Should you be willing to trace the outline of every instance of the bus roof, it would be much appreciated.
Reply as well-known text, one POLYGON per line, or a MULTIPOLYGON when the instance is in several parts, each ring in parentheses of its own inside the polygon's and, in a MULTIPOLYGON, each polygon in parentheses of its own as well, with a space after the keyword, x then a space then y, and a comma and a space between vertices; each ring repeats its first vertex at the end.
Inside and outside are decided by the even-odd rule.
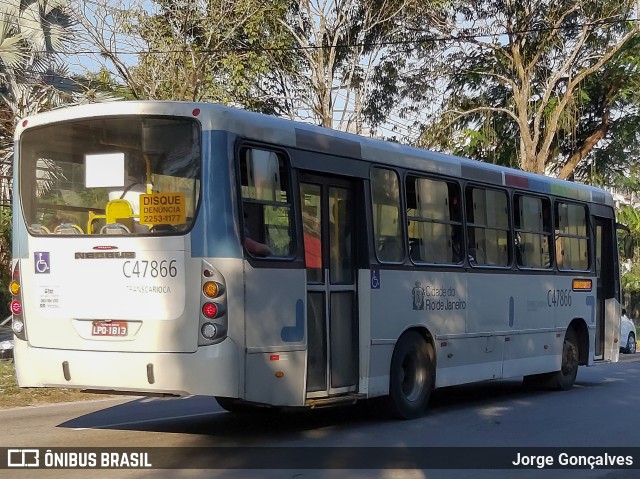
POLYGON ((24 129, 53 122, 102 116, 137 115, 143 114, 198 117, 205 130, 221 130, 231 132, 248 139, 371 162, 382 165, 393 166, 456 177, 584 201, 588 201, 613 206, 613 198, 608 192, 592 186, 558 179, 461 157, 431 151, 382 140, 365 137, 340 131, 211 103, 201 103, 153 100, 149 101, 118 101, 61 108, 29 117, 19 122, 16 129, 16 142, 24 129))

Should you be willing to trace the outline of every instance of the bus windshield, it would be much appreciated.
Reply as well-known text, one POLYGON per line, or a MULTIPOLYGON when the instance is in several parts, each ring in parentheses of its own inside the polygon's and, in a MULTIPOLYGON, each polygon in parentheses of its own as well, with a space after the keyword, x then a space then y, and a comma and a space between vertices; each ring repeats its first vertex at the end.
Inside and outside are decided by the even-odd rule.
POLYGON ((192 119, 142 116, 84 119, 48 125, 26 130, 21 137, 19 152, 19 183, 23 211, 29 231, 32 235, 49 235, 121 234, 134 235, 173 234, 187 231, 193 222, 199 198, 201 158, 200 131, 198 123, 192 119))

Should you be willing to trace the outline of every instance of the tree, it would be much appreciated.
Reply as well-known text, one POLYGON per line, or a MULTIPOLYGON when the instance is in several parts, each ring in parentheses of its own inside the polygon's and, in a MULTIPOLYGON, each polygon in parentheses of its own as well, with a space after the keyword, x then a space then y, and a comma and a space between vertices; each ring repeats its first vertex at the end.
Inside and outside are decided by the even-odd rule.
POLYGON ((617 1, 486 0, 457 2, 453 12, 457 22, 456 34, 443 47, 441 60, 423 67, 421 77, 408 83, 416 100, 425 100, 420 87, 427 71, 433 75, 445 75, 445 93, 444 112, 438 114, 431 125, 425 126, 421 142, 536 173, 554 172, 559 178, 570 178, 576 169, 585 169, 589 155, 605 139, 611 140, 614 125, 630 96, 631 86, 639 79, 627 62, 636 50, 640 23, 634 20, 634 4, 631 0, 617 1), (635 76, 631 82, 625 77, 625 71, 635 76))
POLYGON ((9 313, 9 304, 11 300, 11 295, 9 291, 9 285, 12 278, 11 266, 12 254, 11 246, 12 242, 12 216, 10 208, 0 208, 0 318, 4 319, 9 313))
POLYGON ((272 113, 280 111, 281 95, 265 88, 269 74, 277 63, 280 70, 291 67, 290 41, 278 21, 286 13, 289 3, 285 0, 266 2, 255 0, 228 0, 192 1, 161 0, 134 7, 113 5, 109 2, 86 2, 83 25, 88 36, 87 40, 98 47, 100 56, 95 59, 106 64, 107 68, 116 72, 119 78, 137 99, 163 99, 218 102, 245 106, 250 109, 272 113))
POLYGON ((74 22, 70 0, 5 0, 0 5, 0 113, 2 121, 0 128, 0 169, 3 181, 3 195, 9 195, 4 202, 10 201, 11 189, 11 160, 13 153, 13 136, 15 124, 18 119, 59 105, 66 102, 81 101, 81 97, 76 93, 76 86, 70 78, 67 67, 60 61, 60 56, 72 38, 74 22))
POLYGON ((17 119, 67 103, 81 103, 87 101, 99 101, 108 97, 103 94, 82 86, 71 78, 67 66, 63 64, 60 57, 73 37, 74 18, 70 0, 4 0, 0 5, 0 191, 2 196, 0 210, 0 318, 8 312, 8 286, 11 276, 10 268, 11 256, 11 211, 9 207, 12 199, 12 173, 13 139, 17 119))
POLYGON ((640 210, 628 205, 618 208, 617 215, 617 221, 627 226, 634 241, 635 245, 634 257, 626 259, 622 264, 622 272, 621 279, 624 301, 627 308, 636 318, 640 310, 640 258, 638 257, 640 241, 640 210))
POLYGON ((269 2, 254 0, 225 0, 197 1, 157 0, 150 6, 114 8, 107 0, 101 2, 86 2, 84 26, 90 42, 98 46, 100 54, 95 60, 106 61, 137 98, 152 98, 220 102, 345 130, 364 132, 363 122, 380 123, 393 105, 398 67, 387 53, 390 44, 403 41, 408 33, 406 26, 408 19, 419 15, 422 21, 442 23, 440 0, 421 1, 417 0, 280 0, 269 2))
POLYGON ((444 27, 442 2, 409 0, 297 0, 289 16, 281 21, 295 39, 295 46, 299 50, 302 67, 286 80, 296 100, 297 115, 309 120, 322 126, 364 134, 363 122, 367 120, 372 128, 382 122, 394 105, 393 100, 397 93, 396 82, 404 64, 401 57, 392 55, 391 46, 404 44, 411 32, 407 30, 407 24, 419 21, 444 27))

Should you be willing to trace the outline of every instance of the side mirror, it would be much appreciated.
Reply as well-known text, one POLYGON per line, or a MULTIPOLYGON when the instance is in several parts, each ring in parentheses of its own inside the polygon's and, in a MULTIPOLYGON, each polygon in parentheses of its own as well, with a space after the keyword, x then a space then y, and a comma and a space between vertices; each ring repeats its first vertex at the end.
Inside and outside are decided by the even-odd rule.
POLYGON ((631 233, 631 230, 625 225, 616 222, 616 230, 618 234, 618 247, 622 249, 626 259, 632 260, 634 255, 635 240, 631 233))
POLYGON ((625 236, 623 245, 625 256, 628 259, 633 259, 635 242, 633 236, 629 235, 628 235, 626 236, 625 236))

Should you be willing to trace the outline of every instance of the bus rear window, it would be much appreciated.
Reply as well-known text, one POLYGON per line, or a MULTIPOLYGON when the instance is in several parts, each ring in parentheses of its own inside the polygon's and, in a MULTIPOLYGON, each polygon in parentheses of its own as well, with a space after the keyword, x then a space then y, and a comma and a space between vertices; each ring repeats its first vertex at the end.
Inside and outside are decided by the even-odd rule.
POLYGON ((35 235, 95 235, 106 234, 147 235, 180 233, 189 229, 194 219, 199 196, 201 155, 200 130, 197 122, 190 119, 126 116, 72 121, 45 126, 25 131, 20 141, 19 175, 21 199, 26 222, 30 232, 35 235))

